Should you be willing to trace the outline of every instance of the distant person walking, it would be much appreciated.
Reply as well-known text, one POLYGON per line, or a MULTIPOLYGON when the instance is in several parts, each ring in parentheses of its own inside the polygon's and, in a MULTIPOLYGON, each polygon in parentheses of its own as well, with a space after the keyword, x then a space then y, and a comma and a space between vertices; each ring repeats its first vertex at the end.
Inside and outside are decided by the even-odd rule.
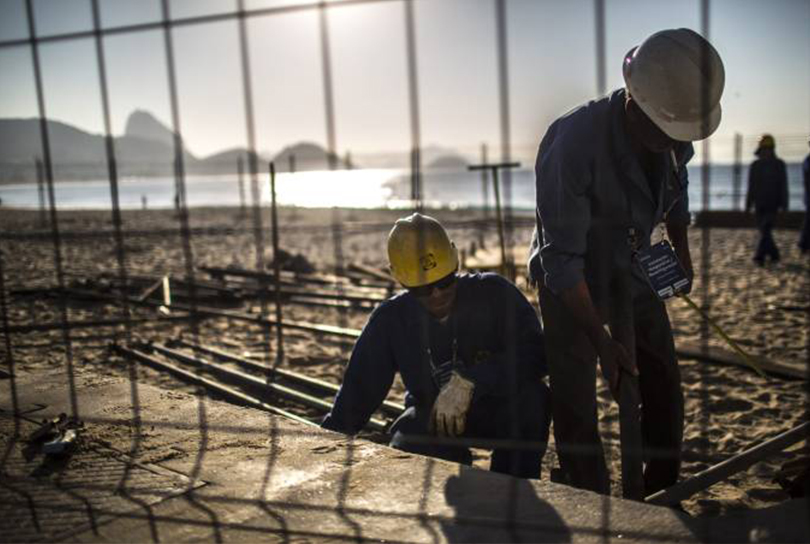
MULTIPOLYGON (((802 254, 807 254, 810 250, 810 154, 809 152, 804 161, 802 166, 804 193, 805 216, 799 242, 799 247, 802 254)), ((810 139, 808 139, 808 144, 810 147, 810 139)))
POLYGON ((755 154, 758 158, 751 165, 749 171, 749 179, 746 203, 746 212, 755 211, 760 237, 753 260, 759 266, 764 265, 767 256, 774 262, 779 262, 780 254, 772 235, 772 231, 778 212, 782 210, 786 211, 788 207, 788 199, 786 167, 784 161, 776 157, 774 137, 769 134, 763 134, 759 141, 755 154))

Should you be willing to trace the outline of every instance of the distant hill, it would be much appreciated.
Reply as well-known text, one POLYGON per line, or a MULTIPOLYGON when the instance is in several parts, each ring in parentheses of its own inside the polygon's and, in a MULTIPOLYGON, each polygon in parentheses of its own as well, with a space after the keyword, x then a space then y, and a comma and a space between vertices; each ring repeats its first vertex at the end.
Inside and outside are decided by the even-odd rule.
POLYGON ((330 156, 334 161, 334 163, 337 169, 352 168, 351 164, 348 165, 337 156, 333 154, 329 155, 324 148, 316 144, 308 142, 303 142, 294 145, 286 147, 276 154, 273 158, 277 171, 283 171, 328 170, 330 167, 330 156), (291 164, 291 158, 294 160, 291 164))
MULTIPOLYGON (((126 122, 124 135, 115 137, 114 142, 118 171, 121 176, 172 176, 174 172, 174 133, 148 112, 137 110, 130 115, 126 122)), ((58 121, 48 121, 47 125, 55 178, 61 180, 105 179, 108 175, 104 136, 87 132, 58 121)), ((37 178, 33 159, 42 156, 39 118, 25 119, 0 119, 0 183, 7 182, 33 181, 37 178)), ((294 156, 294 167, 296 171, 329 169, 329 156, 324 148, 314 143, 302 142, 285 148, 274 157, 278 171, 287 171, 291 164, 290 158, 294 156)), ((243 148, 231 148, 200 159, 184 150, 184 167, 188 174, 228 174, 236 172, 239 158, 248 158, 248 151, 243 148)), ((267 172, 269 159, 257 156, 259 172, 267 172)), ((338 169, 347 167, 345 162, 333 156, 338 169)), ((250 167, 245 159, 245 172, 250 167)))
POLYGON ((159 121, 151 113, 141 110, 136 110, 128 116, 125 128, 125 136, 130 136, 163 144, 170 147, 174 146, 173 137, 174 133, 159 121))
POLYGON ((459 155, 446 155, 436 158, 427 165, 427 168, 432 169, 450 170, 459 171, 466 171, 469 164, 467 160, 459 155))
MULTIPOLYGON (((174 152, 172 132, 149 114, 145 112, 134 112, 127 121, 125 135, 113 138, 119 174, 123 176, 136 175, 171 175, 174 171, 174 152)), ((60 179, 103 179, 108 175, 104 137, 98 134, 89 133, 58 121, 47 121, 47 127, 55 178, 60 179)), ((39 118, 25 119, 0 119, 0 182, 23 181, 32 181, 36 179, 34 157, 42 157, 39 118)), ((186 151, 183 156, 187 169, 192 172, 198 168, 199 160, 186 151)))

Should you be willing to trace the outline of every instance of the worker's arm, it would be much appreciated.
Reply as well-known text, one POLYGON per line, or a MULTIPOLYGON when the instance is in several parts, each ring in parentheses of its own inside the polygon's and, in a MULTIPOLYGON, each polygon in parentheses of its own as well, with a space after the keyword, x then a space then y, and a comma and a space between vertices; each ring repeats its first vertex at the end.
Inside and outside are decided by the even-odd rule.
POLYGON ((582 280, 573 286, 557 293, 558 295, 577 323, 585 333, 598 354, 600 365, 603 375, 608 382, 614 399, 618 399, 619 377, 619 368, 623 369, 636 377, 638 373, 637 368, 625 347, 619 342, 613 339, 603 325, 602 321, 594 305, 586 282, 582 280))
POLYGON ((618 398, 619 366, 634 375, 638 374, 632 360, 624 347, 607 332, 593 303, 584 275, 584 257, 587 251, 587 235, 591 225, 591 202, 590 193, 593 180, 592 174, 593 158, 581 155, 581 150, 592 146, 581 146, 578 137, 584 137, 585 131, 577 137, 562 137, 545 147, 542 143, 536 166, 537 209, 542 225, 542 246, 539 252, 540 260, 544 274, 544 284, 561 299, 590 340, 599 357, 602 371, 610 385, 614 398, 618 398))
POLYGON ((365 426, 374 412, 384 400, 393 382, 396 370, 394 359, 390 346, 387 321, 382 305, 374 311, 355 345, 345 372, 343 382, 335 398, 333 407, 322 423, 322 427, 347 434, 355 434, 365 426))

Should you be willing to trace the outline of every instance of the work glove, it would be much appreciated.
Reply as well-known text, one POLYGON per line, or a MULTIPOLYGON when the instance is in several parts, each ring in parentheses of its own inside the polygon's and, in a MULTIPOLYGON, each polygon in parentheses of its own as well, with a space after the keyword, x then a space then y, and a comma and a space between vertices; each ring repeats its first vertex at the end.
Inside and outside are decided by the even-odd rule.
POLYGON ((430 432, 440 436, 454 437, 462 435, 465 429, 466 418, 472 399, 475 384, 454 371, 446 385, 441 390, 433 406, 430 419, 430 432))

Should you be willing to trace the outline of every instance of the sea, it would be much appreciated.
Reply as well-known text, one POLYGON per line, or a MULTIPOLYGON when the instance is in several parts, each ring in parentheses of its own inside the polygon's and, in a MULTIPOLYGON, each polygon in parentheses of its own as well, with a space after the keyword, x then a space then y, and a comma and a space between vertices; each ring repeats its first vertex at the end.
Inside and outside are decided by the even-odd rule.
MULTIPOLYGON (((347 170, 282 173, 276 175, 276 200, 281 205, 317 208, 327 207, 354 208, 412 208, 410 172, 403 169, 356 169, 347 170)), ((422 192, 424 205, 428 208, 473 208, 492 207, 495 201, 493 179, 478 172, 451 170, 428 170, 422 174, 422 192)), ((732 165, 711 165, 705 187, 701 166, 690 166, 688 191, 691 211, 703 210, 704 191, 708 191, 708 210, 738 210, 744 206, 747 167, 742 168, 736 182, 732 165)), ((188 176, 185 180, 186 203, 190 207, 230 206, 252 205, 254 192, 251 182, 246 175, 241 181, 237 175, 218 175, 214 176, 188 176)), ((119 201, 121 209, 168 209, 175 206, 176 182, 173 177, 126 177, 119 181, 119 201)), ((57 209, 109 209, 112 204, 109 180, 88 180, 84 181, 55 181, 54 195, 57 209)), ((503 206, 511 206, 514 211, 532 211, 535 207, 534 171, 530 169, 514 169, 507 175, 500 173, 500 197, 503 206)), ((39 208, 43 196, 35 183, 0 184, 0 206, 18 208, 39 208)), ((789 192, 789 209, 804 210, 801 163, 788 164, 789 192)), ((257 176, 256 187, 260 205, 268 205, 271 199, 269 177, 267 173, 257 176)))

